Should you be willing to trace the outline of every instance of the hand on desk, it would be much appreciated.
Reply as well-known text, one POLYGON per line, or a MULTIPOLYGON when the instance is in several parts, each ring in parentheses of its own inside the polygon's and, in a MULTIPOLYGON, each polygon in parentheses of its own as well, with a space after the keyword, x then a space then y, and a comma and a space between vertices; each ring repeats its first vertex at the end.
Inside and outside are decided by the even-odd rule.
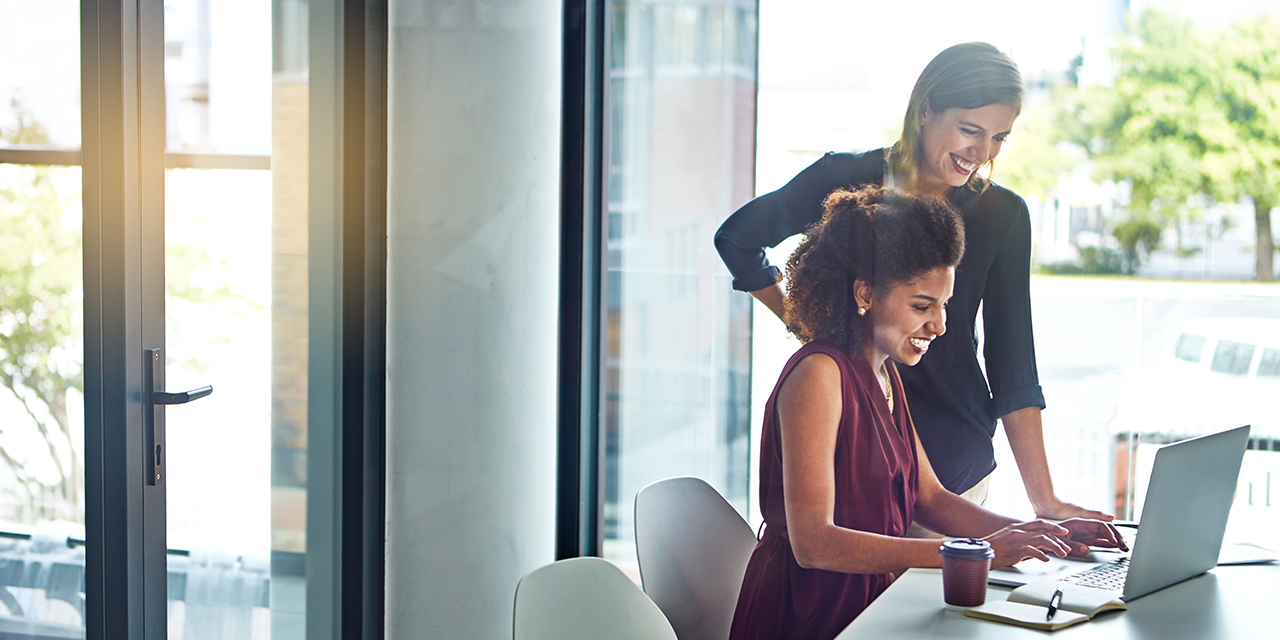
POLYGON ((1037 505, 1035 509, 1037 517, 1054 520, 1064 520, 1072 518, 1083 518, 1108 522, 1113 520, 1114 516, 1109 514, 1084 508, 1077 505, 1059 500, 1055 496, 1050 504, 1037 505))

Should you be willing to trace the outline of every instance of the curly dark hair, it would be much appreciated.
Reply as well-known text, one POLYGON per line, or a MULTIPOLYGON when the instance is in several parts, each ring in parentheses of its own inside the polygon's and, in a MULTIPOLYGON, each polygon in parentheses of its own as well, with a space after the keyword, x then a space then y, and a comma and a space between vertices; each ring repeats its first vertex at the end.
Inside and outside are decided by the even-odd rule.
POLYGON ((880 293, 887 293, 894 285, 911 281, 936 267, 955 267, 964 253, 963 219, 951 205, 940 199, 908 195, 897 190, 873 186, 854 191, 838 189, 825 198, 823 219, 806 230, 806 237, 787 262, 788 283, 784 314, 790 331, 803 342, 821 341, 853 353, 865 347, 870 337, 869 320, 855 313, 854 282, 861 279, 880 293))

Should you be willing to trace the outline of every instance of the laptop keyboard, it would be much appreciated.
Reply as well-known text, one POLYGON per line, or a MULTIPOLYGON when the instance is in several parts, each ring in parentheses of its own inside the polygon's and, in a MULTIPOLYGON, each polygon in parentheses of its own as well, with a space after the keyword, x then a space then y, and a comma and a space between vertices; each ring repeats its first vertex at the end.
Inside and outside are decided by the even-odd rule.
POLYGON ((1060 578, 1062 582, 1113 591, 1123 591, 1129 566, 1129 557, 1122 557, 1109 563, 1103 564, 1081 572, 1060 578))

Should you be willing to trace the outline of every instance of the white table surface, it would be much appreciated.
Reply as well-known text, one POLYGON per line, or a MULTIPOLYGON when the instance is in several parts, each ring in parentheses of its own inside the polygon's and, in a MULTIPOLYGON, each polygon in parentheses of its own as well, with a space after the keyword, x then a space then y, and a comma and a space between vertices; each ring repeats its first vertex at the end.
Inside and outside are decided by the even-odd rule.
MULTIPOLYGON (((837 640, 874 639, 953 639, 960 638, 991 639, 1052 638, 1056 640, 1089 639, 1194 640, 1235 639, 1280 639, 1280 564, 1219 566, 1202 575, 1129 602, 1127 611, 1101 614, 1089 621, 1051 633, 1000 623, 968 618, 961 612, 944 609, 940 569, 911 569, 897 580, 838 636, 837 640)), ((1010 589, 988 586, 988 601, 1007 598, 1010 589)))

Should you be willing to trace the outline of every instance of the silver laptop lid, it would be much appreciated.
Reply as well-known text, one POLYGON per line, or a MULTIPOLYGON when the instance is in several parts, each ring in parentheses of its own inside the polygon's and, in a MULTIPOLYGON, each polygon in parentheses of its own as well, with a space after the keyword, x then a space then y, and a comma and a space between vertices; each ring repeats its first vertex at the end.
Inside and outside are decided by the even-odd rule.
POLYGON ((1125 601, 1130 600, 1202 573, 1216 566, 1250 430, 1249 425, 1214 434, 1195 438, 1162 447, 1156 455, 1123 594, 1125 601))

